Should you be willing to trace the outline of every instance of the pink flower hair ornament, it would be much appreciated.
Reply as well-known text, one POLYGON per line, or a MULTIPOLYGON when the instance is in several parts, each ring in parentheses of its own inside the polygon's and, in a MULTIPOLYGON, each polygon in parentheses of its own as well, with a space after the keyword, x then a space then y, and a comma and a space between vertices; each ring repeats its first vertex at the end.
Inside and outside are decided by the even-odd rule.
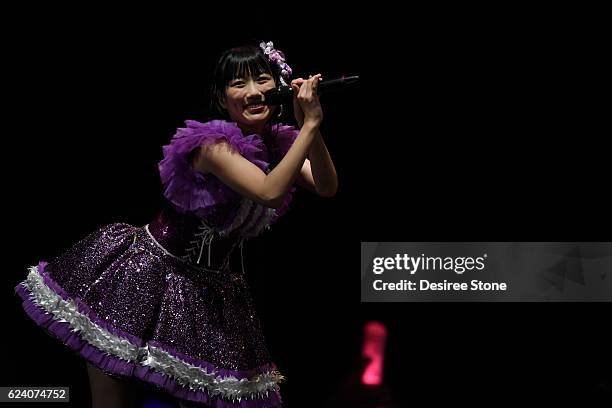
POLYGON ((289 80, 292 75, 292 70, 289 65, 285 63, 285 56, 281 51, 274 49, 273 42, 261 42, 259 46, 270 61, 279 67, 281 71, 280 81, 283 86, 289 86, 285 80, 289 80))

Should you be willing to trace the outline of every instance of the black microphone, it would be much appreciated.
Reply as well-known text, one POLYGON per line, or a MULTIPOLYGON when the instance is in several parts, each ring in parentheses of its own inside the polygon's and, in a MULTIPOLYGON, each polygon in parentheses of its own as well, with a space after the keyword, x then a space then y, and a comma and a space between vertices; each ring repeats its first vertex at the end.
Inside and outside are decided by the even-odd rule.
MULTIPOLYGON (((268 91, 264 93, 264 99, 263 104, 270 105, 278 105, 291 101, 293 97, 293 89, 289 86, 280 86, 276 88, 268 91)), ((318 85, 317 90, 318 94, 326 93, 332 91, 343 89, 348 86, 356 84, 359 80, 359 76, 350 76, 346 77, 342 77, 337 79, 321 81, 318 85)))

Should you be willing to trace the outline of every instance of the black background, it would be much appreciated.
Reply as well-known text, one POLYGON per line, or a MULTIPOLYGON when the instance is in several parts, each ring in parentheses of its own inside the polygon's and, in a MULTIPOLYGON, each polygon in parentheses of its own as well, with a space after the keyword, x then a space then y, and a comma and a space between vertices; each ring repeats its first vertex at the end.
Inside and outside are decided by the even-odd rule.
POLYGON ((430 403, 469 403, 585 401, 610 394, 609 304, 477 304, 360 304, 358 275, 359 241, 610 241, 609 157, 604 124, 603 55, 598 45, 600 26, 578 15, 562 18, 551 12, 489 12, 485 17, 448 10, 397 13, 372 11, 359 17, 344 12, 325 21, 314 7, 276 19, 252 7, 225 13, 105 10, 41 10, 5 14, 4 20, 19 19, 6 34, 9 55, 5 83, 10 109, 4 123, 5 262, 6 326, 2 385, 44 385, 71 386, 72 406, 86 406, 89 397, 85 366, 79 358, 50 339, 23 314, 13 288, 25 275, 25 267, 55 256, 98 227, 120 221, 142 226, 155 216, 162 201, 157 168, 162 148, 185 119, 205 118, 210 74, 219 52, 250 38, 273 40, 298 76, 320 72, 329 78, 345 74, 361 74, 360 87, 322 98, 325 116, 322 132, 339 172, 340 190, 331 200, 299 190, 289 214, 258 240, 250 241, 245 250, 247 270, 272 355, 287 379, 282 392, 288 407, 323 407, 359 369, 362 323, 375 318, 389 327, 385 381, 398 406, 408 407, 425 398, 430 403))

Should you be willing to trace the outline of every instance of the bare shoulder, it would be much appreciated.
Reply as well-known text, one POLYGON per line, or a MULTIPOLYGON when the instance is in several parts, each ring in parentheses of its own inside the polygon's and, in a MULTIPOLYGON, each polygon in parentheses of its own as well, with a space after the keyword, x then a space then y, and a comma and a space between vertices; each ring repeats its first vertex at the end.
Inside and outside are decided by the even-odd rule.
POLYGON ((239 155, 239 153, 225 140, 221 139, 209 144, 197 148, 192 152, 191 161, 192 167, 203 174, 208 174, 212 173, 212 168, 215 166, 222 165, 222 163, 232 159, 232 156, 239 155))

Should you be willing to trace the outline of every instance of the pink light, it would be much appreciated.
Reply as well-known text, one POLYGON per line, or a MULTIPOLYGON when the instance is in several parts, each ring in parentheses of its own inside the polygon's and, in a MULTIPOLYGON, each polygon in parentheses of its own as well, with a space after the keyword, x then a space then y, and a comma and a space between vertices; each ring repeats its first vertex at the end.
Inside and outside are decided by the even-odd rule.
POLYGON ((370 385, 382 385, 385 347, 387 334, 387 329, 382 323, 373 321, 367 323, 364 327, 364 336, 362 352, 362 356, 370 361, 364 371, 361 380, 363 384, 370 385))

